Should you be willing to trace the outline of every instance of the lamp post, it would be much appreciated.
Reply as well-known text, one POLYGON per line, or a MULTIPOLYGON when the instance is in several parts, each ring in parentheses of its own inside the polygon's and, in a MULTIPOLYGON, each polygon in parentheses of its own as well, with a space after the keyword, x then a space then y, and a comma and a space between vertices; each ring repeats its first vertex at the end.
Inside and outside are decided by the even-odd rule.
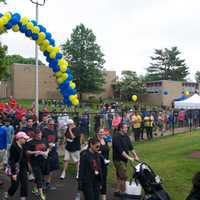
MULTIPOLYGON (((38 46, 35 42, 35 110, 37 118, 38 120, 39 114, 39 105, 38 101, 39 97, 39 91, 38 76, 38 46)), ((45 5, 45 1, 47 0, 43 0, 40 2, 37 1, 39 0, 30 0, 32 3, 36 5, 36 23, 38 23, 38 10, 39 6, 43 6, 45 5)))

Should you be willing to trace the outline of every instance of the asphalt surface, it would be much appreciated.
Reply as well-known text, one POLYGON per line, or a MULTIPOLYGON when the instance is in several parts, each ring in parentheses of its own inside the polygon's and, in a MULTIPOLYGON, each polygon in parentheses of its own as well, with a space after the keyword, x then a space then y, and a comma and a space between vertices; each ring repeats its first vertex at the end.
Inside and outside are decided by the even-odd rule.
MULTIPOLYGON (((62 180, 59 179, 60 172, 58 171, 55 175, 53 182, 57 189, 54 191, 47 191, 46 194, 46 200, 75 200, 75 198, 77 191, 77 183, 75 178, 71 177, 67 177, 66 179, 62 180)), ((0 187, 0 200, 2 200, 4 192, 7 191, 8 188, 10 183, 9 177, 6 176, 2 174, 4 172, 0 172, 0 180, 3 180, 4 182, 5 183, 1 186, 0 187)), ((39 200, 39 198, 31 193, 33 183, 31 182, 29 182, 29 193, 28 200, 39 200)), ((107 199, 110 200, 119 200, 119 198, 113 197, 113 191, 115 191, 111 188, 108 189, 108 194, 107 199)), ((18 200, 19 198, 19 190, 21 189, 18 189, 17 193, 10 199, 13 200, 18 200)), ((81 200, 85 200, 84 199, 81 194, 81 200)))

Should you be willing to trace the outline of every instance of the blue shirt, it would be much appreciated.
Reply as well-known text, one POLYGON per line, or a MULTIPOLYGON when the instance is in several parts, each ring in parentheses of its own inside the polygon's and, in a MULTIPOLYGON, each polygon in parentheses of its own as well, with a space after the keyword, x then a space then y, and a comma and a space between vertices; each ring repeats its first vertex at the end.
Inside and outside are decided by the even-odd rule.
POLYGON ((9 125, 10 126, 2 126, 2 129, 3 127, 6 131, 7 135, 7 144, 12 144, 12 142, 14 134, 14 130, 13 126, 9 125))
POLYGON ((1 127, 0 128, 0 150, 3 150, 7 148, 7 134, 5 129, 1 127))

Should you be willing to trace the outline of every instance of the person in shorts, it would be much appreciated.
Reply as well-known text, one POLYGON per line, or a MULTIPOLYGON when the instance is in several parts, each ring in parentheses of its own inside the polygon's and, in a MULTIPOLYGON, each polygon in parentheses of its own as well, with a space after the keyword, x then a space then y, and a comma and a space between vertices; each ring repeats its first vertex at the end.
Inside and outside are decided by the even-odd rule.
POLYGON ((139 160, 139 158, 136 153, 134 149, 130 139, 128 135, 128 125, 126 124, 120 124, 119 127, 118 132, 115 133, 117 134, 114 134, 112 142, 113 154, 113 160, 116 171, 117 182, 116 183, 116 190, 114 194, 116 196, 120 196, 124 194, 126 187, 125 189, 125 185, 127 178, 127 166, 128 160, 132 161, 137 160, 139 160))
POLYGON ((67 171, 69 161, 72 160, 76 165, 76 170, 77 174, 76 177, 78 177, 79 168, 80 154, 81 145, 80 142, 80 129, 76 127, 76 126, 73 120, 71 119, 70 118, 67 122, 67 125, 68 127, 65 134, 65 152, 64 161, 64 165, 62 173, 60 177, 62 179, 64 179, 66 175, 66 169, 67 171))

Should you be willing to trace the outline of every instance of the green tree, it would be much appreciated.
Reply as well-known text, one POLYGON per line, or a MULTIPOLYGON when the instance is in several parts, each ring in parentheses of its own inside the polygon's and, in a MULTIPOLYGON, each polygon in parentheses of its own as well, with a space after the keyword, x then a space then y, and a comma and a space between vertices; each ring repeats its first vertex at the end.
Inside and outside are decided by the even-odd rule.
POLYGON ((7 80, 9 77, 9 71, 6 64, 5 60, 7 52, 7 47, 6 45, 2 45, 2 43, 0 43, 0 80, 7 80))
POLYGON ((155 49, 155 56, 150 58, 153 60, 151 61, 153 61, 147 69, 147 71, 146 80, 150 81, 159 80, 178 80, 180 81, 185 80, 186 76, 189 74, 188 69, 188 68, 185 63, 185 61, 184 59, 180 59, 179 56, 182 53, 176 48, 178 47, 173 47, 170 49, 166 49, 168 48, 162 49, 155 49))
POLYGON ((80 95, 85 92, 98 92, 102 90, 102 88, 104 81, 104 69, 103 65, 105 62, 104 58, 103 60, 104 55, 101 50, 100 46, 96 43, 96 37, 91 30, 87 28, 82 24, 80 24, 73 29, 73 32, 70 39, 68 39, 66 43, 62 45, 63 54, 67 59, 71 61, 73 74, 79 91, 80 95))
POLYGON ((127 100, 130 100, 131 96, 136 94, 137 95, 141 94, 145 91, 144 87, 144 83, 143 78, 142 76, 137 76, 136 72, 132 71, 122 71, 122 77, 115 83, 114 88, 116 89, 116 93, 120 91, 121 98, 122 97, 127 100))
POLYGON ((200 83, 200 71, 197 71, 195 74, 195 79, 197 83, 200 83))
MULTIPOLYGON (((35 58, 25 58, 20 55, 7 55, 5 59, 6 64, 9 66, 13 64, 13 63, 28 64, 35 64, 35 58)), ((39 65, 44 65, 40 60, 39 61, 39 65)))
POLYGON ((0 4, 2 1, 5 5, 6 4, 6 0, 0 0, 0 4))

